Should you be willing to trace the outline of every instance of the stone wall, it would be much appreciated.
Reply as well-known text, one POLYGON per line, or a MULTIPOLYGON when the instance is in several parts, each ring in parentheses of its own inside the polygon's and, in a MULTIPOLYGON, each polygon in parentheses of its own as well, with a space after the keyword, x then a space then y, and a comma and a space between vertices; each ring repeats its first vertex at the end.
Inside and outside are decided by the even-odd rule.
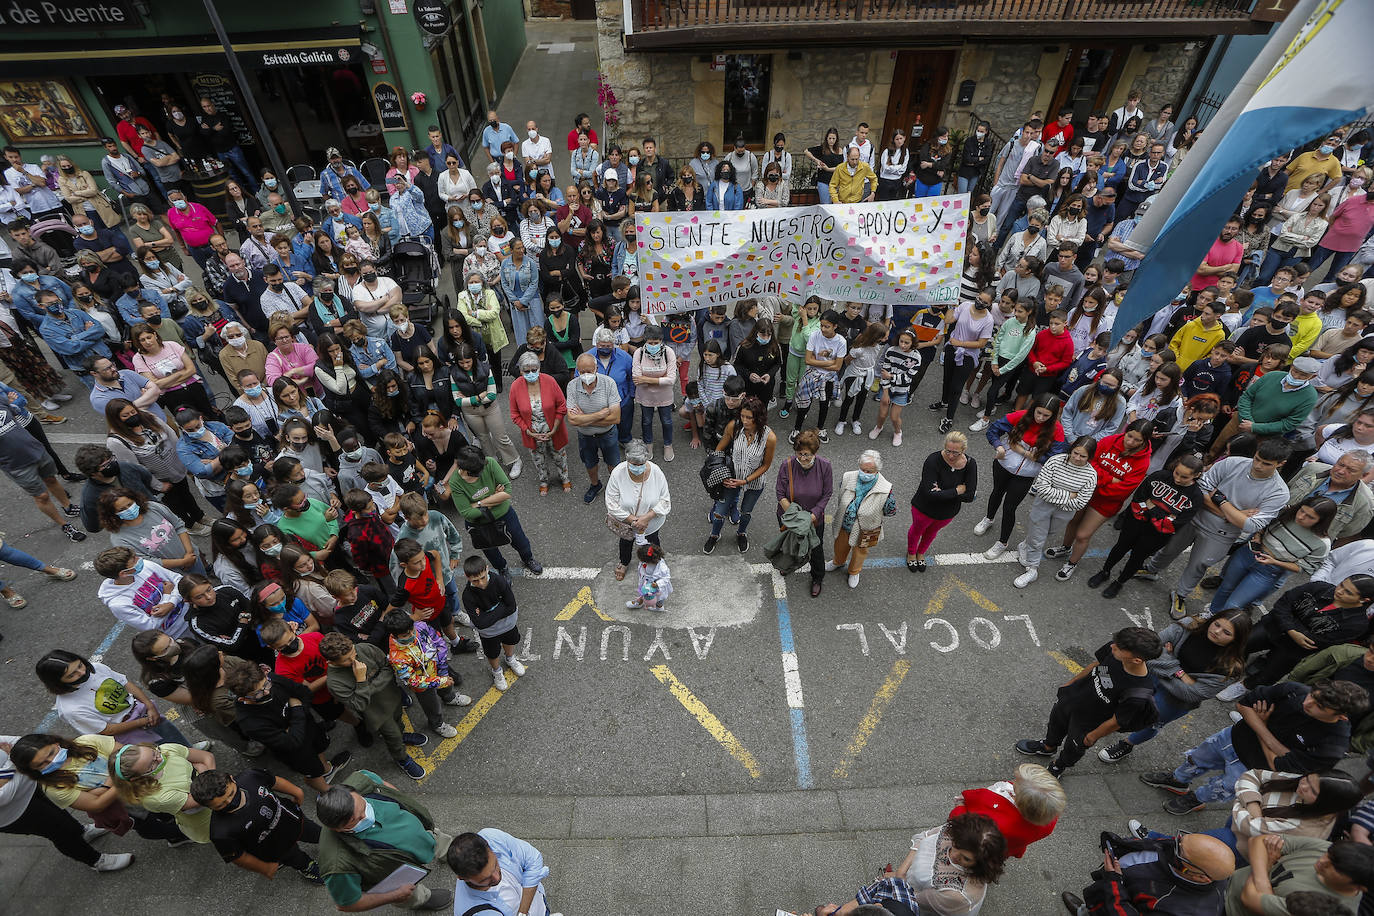
POLYGON ((529 15, 533 18, 549 18, 572 19, 571 0, 527 0, 529 15))
POLYGON ((1041 65, 1041 47, 1032 45, 965 46, 960 55, 951 79, 949 102, 943 123, 955 130, 968 130, 972 114, 990 122, 994 131, 1005 137, 1021 125, 1032 110, 1042 86, 1041 65), (976 85, 971 106, 954 106, 960 83, 969 79, 974 80, 976 85))
POLYGON ((1153 114, 1165 103, 1172 104, 1175 108, 1183 102, 1188 88, 1187 81, 1198 59, 1205 51, 1204 42, 1191 42, 1192 48, 1186 51, 1183 43, 1161 45, 1158 50, 1149 55, 1144 69, 1127 89, 1140 88, 1148 111, 1153 114))

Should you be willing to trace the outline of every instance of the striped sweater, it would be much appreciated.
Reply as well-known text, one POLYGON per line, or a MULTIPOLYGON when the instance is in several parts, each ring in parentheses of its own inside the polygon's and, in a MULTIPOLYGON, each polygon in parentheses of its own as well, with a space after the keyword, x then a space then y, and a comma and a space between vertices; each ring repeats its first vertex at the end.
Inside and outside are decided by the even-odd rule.
POLYGON ((1331 539, 1316 535, 1312 530, 1301 526, 1296 521, 1281 523, 1276 520, 1268 525, 1260 535, 1261 545, 1267 555, 1277 560, 1297 563, 1302 571, 1310 575, 1320 566, 1330 552, 1331 539))
POLYGON ((1032 484, 1032 491, 1040 498, 1060 509, 1076 512, 1086 506, 1094 494, 1098 479, 1097 471, 1092 465, 1076 466, 1070 462, 1068 454, 1061 453, 1051 457, 1046 461, 1032 484))

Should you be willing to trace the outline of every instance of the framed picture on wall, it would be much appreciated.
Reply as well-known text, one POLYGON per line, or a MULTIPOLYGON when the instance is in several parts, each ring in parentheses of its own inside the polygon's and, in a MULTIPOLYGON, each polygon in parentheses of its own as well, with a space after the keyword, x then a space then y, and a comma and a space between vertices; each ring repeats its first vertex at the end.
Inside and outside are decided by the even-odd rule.
POLYGON ((63 79, 22 79, 18 80, 0 80, 0 130, 16 146, 49 145, 55 143, 94 141, 99 137, 90 115, 70 82, 63 79))

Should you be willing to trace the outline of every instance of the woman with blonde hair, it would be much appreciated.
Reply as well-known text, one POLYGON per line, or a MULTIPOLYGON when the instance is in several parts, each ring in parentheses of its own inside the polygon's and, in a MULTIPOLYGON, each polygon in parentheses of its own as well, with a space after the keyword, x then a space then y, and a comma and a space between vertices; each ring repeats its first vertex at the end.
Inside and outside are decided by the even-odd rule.
POLYGON ((1021 858, 1029 845, 1049 835, 1067 806, 1067 796, 1060 782, 1042 765, 1027 762, 1018 766, 1012 780, 995 782, 991 786, 965 790, 962 794, 963 802, 950 812, 950 819, 968 813, 985 815, 994 821, 1006 841, 1006 856, 1021 858))
POLYGON ((113 785, 124 804, 137 806, 151 813, 172 814, 184 834, 194 842, 205 844, 210 842, 210 809, 202 807, 190 797, 190 783, 195 774, 215 768, 215 758, 211 753, 177 744, 164 743, 159 745, 144 744, 124 745, 108 756, 108 771, 113 785))
POLYGON ((57 179, 59 195, 72 206, 74 211, 83 210, 98 228, 113 228, 122 221, 120 215, 100 190, 93 176, 86 170, 77 166, 67 154, 59 154, 56 158, 58 169, 57 179))
POLYGON ((128 208, 130 222, 126 229, 137 255, 149 248, 156 252, 160 259, 178 269, 183 268, 178 244, 170 229, 154 215, 151 209, 142 203, 135 203, 128 208))

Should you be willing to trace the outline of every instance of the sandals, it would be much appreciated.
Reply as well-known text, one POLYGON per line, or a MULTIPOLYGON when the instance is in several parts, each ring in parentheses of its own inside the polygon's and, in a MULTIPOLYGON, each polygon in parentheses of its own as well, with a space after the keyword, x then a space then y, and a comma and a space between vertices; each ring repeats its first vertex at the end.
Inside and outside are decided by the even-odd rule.
POLYGON ((548 495, 549 487, 547 483, 541 483, 539 486, 539 493, 542 497, 548 495))
POLYGON ((60 581, 69 581, 76 578, 76 572, 70 569, 64 568, 57 568, 57 572, 49 574, 53 579, 60 581))
POLYGON ((614 573, 616 581, 623 581, 627 571, 627 566, 623 564, 617 564, 614 573))
POLYGON ((13 594, 5 599, 9 606, 14 609, 21 609, 27 605, 27 599, 17 594, 13 594))

